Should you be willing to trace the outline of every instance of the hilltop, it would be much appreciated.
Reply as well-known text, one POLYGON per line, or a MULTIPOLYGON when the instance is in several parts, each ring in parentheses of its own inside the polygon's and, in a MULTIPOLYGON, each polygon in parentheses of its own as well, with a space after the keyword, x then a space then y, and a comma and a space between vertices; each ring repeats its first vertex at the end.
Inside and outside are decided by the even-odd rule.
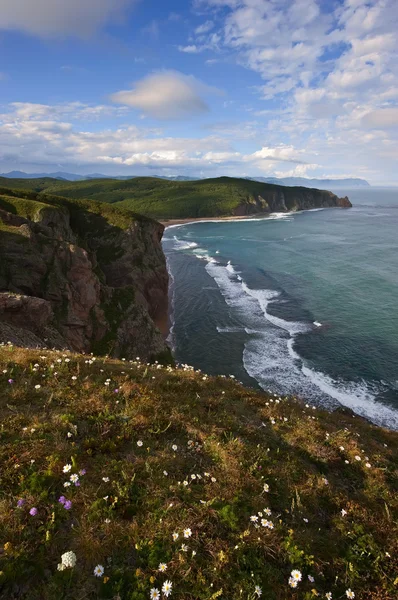
POLYGON ((118 207, 125 208, 158 219, 191 218, 250 215, 264 213, 290 211, 327 207, 351 207, 348 198, 340 198, 328 191, 301 187, 288 187, 243 179, 224 177, 194 181, 175 181, 146 177, 138 177, 126 181, 106 179, 69 182, 53 179, 3 179, 3 183, 9 187, 20 189, 31 189, 37 192, 43 192, 76 199, 89 199, 113 204, 118 207))
MULTIPOLYGON (((294 177, 268 177, 255 176, 251 177, 245 177, 246 179, 261 182, 287 186, 298 186, 323 189, 337 188, 348 189, 355 187, 370 187, 369 181, 359 178, 340 178, 336 179, 318 178, 294 177)), ((66 172, 44 173, 33 173, 29 174, 21 171, 12 171, 7 173, 1 173, 0 177, 32 179, 35 178, 52 178, 73 181, 77 181, 91 179, 118 179, 125 180, 141 176, 130 176, 122 175, 108 176, 97 173, 84 175, 80 175, 66 172)), ((166 176, 156 175, 155 177, 168 180, 187 181, 201 180, 204 177, 195 177, 178 175, 176 176, 166 176)))
POLYGON ((175 368, 58 352, 25 350, 7 345, 0 348, 1 479, 0 496, 0 598, 10 600, 34 600, 99 599, 148 600, 170 580, 173 598, 196 600, 232 599, 253 600, 261 596, 269 600, 354 597, 363 600, 392 600, 397 597, 398 539, 398 434, 374 426, 343 409, 332 414, 296 400, 247 389, 229 378, 211 378, 187 368, 175 368))
POLYGON ((164 328, 167 321, 167 305, 168 275, 161 245, 163 226, 143 216, 94 201, 67 199, 47 194, 0 188, 0 341, 12 341, 24 346, 65 348, 81 352, 109 353, 115 356, 139 354, 144 357, 163 356, 165 360, 170 360, 170 354, 159 329, 164 328))

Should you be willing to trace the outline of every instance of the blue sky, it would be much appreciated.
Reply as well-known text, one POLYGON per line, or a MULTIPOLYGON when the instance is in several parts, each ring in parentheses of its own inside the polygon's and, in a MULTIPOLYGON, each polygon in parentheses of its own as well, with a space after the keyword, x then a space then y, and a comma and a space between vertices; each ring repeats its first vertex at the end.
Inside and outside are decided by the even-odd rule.
POLYGON ((362 177, 376 184, 398 183, 398 1, 392 0, 173 0, 2 0, 0 23, 0 172, 18 169, 33 172, 68 171, 78 173, 192 175, 197 176, 236 175, 247 176, 362 177))

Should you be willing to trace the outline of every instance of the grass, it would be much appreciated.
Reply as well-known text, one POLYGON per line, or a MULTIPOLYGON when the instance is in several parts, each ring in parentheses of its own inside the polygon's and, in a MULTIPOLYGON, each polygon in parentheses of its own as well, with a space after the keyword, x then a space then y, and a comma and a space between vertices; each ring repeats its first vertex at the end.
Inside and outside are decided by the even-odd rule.
POLYGON ((173 583, 171 598, 212 600, 216 598, 253 600, 258 597, 255 586, 259 586, 265 599, 273 600, 325 598, 330 591, 333 599, 346 598, 349 589, 360 599, 394 600, 398 590, 398 434, 375 427, 346 411, 331 414, 290 399, 246 389, 230 378, 211 378, 190 370, 45 351, 34 351, 4 346, 0 348, 0 478, 0 598, 29 600, 96 599, 144 600, 150 598, 150 589, 161 589, 167 579, 173 583), (76 554, 76 566, 57 571, 62 555, 70 551, 76 554), (302 578, 295 589, 289 586, 289 578, 293 569, 299 570, 302 578), (93 573, 97 564, 105 568, 98 578, 93 573), (79 477, 79 487, 70 482, 71 475, 79 477), (159 571, 160 562, 168 566, 164 574, 159 571))
MULTIPOLYGON (((251 214, 272 209, 281 209, 281 202, 279 197, 282 193, 287 209, 295 210, 297 206, 297 199, 302 196, 307 197, 312 192, 306 188, 294 187, 285 187, 242 179, 226 177, 193 181, 171 181, 150 177, 139 177, 127 180, 100 179, 74 182, 67 182, 53 179, 9 180, 8 187, 19 187, 76 199, 88 199, 104 203, 115 204, 119 207, 137 212, 153 218, 181 218, 216 217, 235 214, 238 208, 245 207, 246 211, 251 214)), ((317 200, 313 199, 314 207, 318 206, 317 200)))
POLYGON ((116 208, 94 200, 69 199, 48 193, 44 194, 22 189, 16 189, 0 188, 0 208, 7 211, 31 220, 38 220, 38 212, 53 207, 67 210, 71 216, 72 224, 77 226, 84 233, 99 235, 103 232, 104 224, 121 229, 126 229, 135 221, 151 221, 147 218, 122 207, 116 208))

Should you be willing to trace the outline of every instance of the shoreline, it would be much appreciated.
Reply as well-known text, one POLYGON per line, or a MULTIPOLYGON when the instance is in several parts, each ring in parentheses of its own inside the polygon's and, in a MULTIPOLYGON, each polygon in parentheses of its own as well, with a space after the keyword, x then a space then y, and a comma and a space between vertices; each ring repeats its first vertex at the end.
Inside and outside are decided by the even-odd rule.
POLYGON ((259 213, 252 215, 231 216, 217 217, 195 217, 180 219, 170 219, 158 220, 165 228, 180 226, 202 222, 211 222, 234 221, 239 221, 244 220, 248 221, 259 220, 264 220, 269 218, 273 214, 291 214, 288 212, 284 213, 259 213))

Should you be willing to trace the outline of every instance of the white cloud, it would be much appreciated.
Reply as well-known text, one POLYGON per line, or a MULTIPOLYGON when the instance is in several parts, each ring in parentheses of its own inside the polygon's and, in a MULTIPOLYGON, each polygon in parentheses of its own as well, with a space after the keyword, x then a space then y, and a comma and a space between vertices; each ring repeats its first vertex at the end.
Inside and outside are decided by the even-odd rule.
POLYGON ((104 27, 110 21, 118 20, 123 14, 125 9, 134 4, 137 0, 1 0, 0 15, 0 29, 22 31, 33 35, 44 36, 73 35, 85 37, 104 27))
POLYGON ((199 26, 195 29, 195 34, 200 35, 207 33, 212 29, 214 28, 214 23, 212 20, 208 20, 199 26))
POLYGON ((178 50, 181 52, 188 53, 198 53, 202 50, 196 45, 194 44, 192 45, 182 46, 178 46, 178 50))
POLYGON ((210 87, 193 77, 185 75, 176 71, 164 71, 151 74, 135 83, 134 89, 117 92, 110 97, 114 102, 142 110, 146 114, 159 119, 170 119, 183 118, 208 112, 209 108, 203 96, 211 94, 221 94, 220 90, 210 87))
POLYGON ((362 122, 365 127, 373 128, 378 129, 387 129, 391 127, 398 127, 398 107, 393 108, 389 108, 379 109, 366 113, 362 118, 362 122))
MULTIPOLYGON (((89 108, 95 113, 97 107, 88 107, 79 103, 54 106, 17 103, 9 106, 9 111, 0 115, 0 159, 2 163, 20 167, 24 165, 57 165, 79 166, 80 170, 87 164, 96 170, 111 169, 114 174, 123 173, 134 167, 139 174, 167 170, 176 174, 186 171, 196 175, 201 171, 208 175, 236 175, 245 172, 255 175, 273 175, 275 170, 290 169, 292 164, 305 162, 305 152, 292 146, 279 145, 274 147, 270 145, 253 152, 243 153, 233 146, 239 132, 230 140, 217 131, 203 137, 167 137, 159 130, 128 126, 112 129, 88 131, 80 126, 79 111, 89 108), (64 120, 68 114, 71 120, 64 120)), ((255 124, 248 124, 249 131, 255 124)))

